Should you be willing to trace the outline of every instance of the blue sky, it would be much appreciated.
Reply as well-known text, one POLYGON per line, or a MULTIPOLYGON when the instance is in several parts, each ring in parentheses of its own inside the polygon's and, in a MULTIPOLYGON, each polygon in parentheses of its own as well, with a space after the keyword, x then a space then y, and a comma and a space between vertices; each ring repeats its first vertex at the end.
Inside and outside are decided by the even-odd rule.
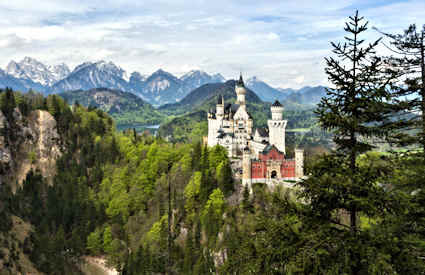
MULTIPOLYGON (((104 0, 100 1, 18 0, 10 1, 2 0, 0 4, 0 67, 4 68, 11 59, 18 61, 25 56, 30 56, 50 65, 66 62, 71 68, 85 61, 105 60, 114 62, 130 73, 135 70, 147 75, 160 68, 179 75, 193 69, 200 69, 212 73, 220 72, 227 78, 235 78, 241 70, 246 77, 257 76, 276 87, 289 87, 296 88, 308 85, 326 84, 326 76, 323 72, 324 66, 324 57, 331 54, 330 41, 342 41, 344 23, 349 15, 353 15, 356 9, 374 26, 388 32, 400 32, 412 23, 425 25, 425 0, 400 1, 394 0, 360 1, 341 0, 329 1, 217 0, 168 1, 164 0, 120 1, 104 0)), ((371 41, 380 35, 370 28, 365 38, 371 41)))

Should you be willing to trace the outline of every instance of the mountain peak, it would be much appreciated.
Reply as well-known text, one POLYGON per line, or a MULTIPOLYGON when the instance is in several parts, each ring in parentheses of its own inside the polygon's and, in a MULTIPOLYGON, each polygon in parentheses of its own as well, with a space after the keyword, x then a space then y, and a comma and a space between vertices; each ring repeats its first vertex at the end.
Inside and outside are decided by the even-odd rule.
POLYGON ((159 69, 153 73, 151 74, 154 75, 172 75, 171 73, 167 72, 161 68, 159 69))
POLYGON ((42 63, 40 62, 34 58, 27 56, 26 55, 20 63, 42 63))
POLYGON ((30 80, 36 83, 46 86, 50 86, 54 83, 65 77, 69 73, 69 69, 65 65, 60 67, 54 66, 47 66, 42 63, 34 58, 27 56, 25 56, 20 62, 10 61, 6 69, 7 73, 17 78, 21 79, 30 80))
POLYGON ((74 73, 83 69, 94 64, 93 62, 88 61, 76 66, 72 72, 73 73, 74 73))
POLYGON ((110 60, 109 62, 102 60, 95 62, 96 67, 100 69, 107 70, 123 70, 112 62, 110 60))
POLYGON ((92 62, 85 62, 79 65, 73 70, 72 74, 74 74, 78 72, 83 70, 100 71, 113 75, 117 75, 122 78, 128 81, 126 71, 121 68, 110 61, 109 62, 102 60, 98 60, 100 61, 92 62))
POLYGON ((147 76, 143 75, 136 71, 134 72, 132 72, 130 76, 130 79, 137 79, 143 81, 145 81, 147 78, 147 76))

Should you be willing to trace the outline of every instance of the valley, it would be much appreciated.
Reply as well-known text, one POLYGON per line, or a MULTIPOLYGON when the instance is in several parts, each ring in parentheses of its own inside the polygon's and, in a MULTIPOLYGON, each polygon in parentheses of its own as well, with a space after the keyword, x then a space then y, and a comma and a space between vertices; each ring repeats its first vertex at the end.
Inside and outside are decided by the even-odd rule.
POLYGON ((173 0, 115 1, 16 0, 0 2, 0 275, 373 275, 425 275, 425 2, 417 0, 283 1, 177 1, 173 0))
MULTIPOLYGON (((147 130, 174 141, 183 141, 194 140, 206 135, 206 124, 202 115, 215 106, 216 101, 219 95, 223 95, 226 102, 235 102, 234 80, 226 80, 219 74, 210 74, 200 71, 190 71, 179 78, 160 69, 148 77, 134 71, 128 78, 126 71, 113 63, 104 61, 94 62, 84 62, 72 70, 65 64, 51 66, 45 65, 32 57, 26 57, 19 62, 11 61, 4 72, 4 77, 0 76, 0 87, 10 87, 24 92, 31 89, 46 94, 58 94, 70 104, 79 103, 86 107, 102 109, 113 117, 118 130, 134 129, 139 132, 147 130), (151 129, 151 125, 163 125, 158 129, 151 129)), ((310 118, 311 111, 325 93, 324 87, 305 87, 300 90, 273 88, 255 76, 247 80, 247 86, 250 90, 247 98, 250 103, 249 107, 254 115, 257 127, 264 127, 269 114, 268 103, 277 99, 281 101, 285 108, 285 112, 290 122, 289 129, 302 127, 311 128, 316 123, 310 118), (300 125, 299 121, 308 119, 310 122, 300 125), (301 113, 306 113, 304 118, 299 117, 301 113)), ((295 139, 299 140, 303 138, 299 135, 295 139)))

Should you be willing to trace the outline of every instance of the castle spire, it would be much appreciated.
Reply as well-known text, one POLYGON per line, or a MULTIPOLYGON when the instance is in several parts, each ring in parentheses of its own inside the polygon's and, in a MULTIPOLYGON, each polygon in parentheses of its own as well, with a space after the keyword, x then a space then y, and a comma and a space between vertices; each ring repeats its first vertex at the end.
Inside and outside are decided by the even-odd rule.
POLYGON ((218 96, 218 100, 217 104, 221 104, 219 105, 223 104, 224 100, 223 102, 223 96, 221 95, 218 96))
POLYGON ((244 83, 242 75, 242 73, 240 73, 240 77, 238 83, 237 84, 243 87, 244 87, 244 83))

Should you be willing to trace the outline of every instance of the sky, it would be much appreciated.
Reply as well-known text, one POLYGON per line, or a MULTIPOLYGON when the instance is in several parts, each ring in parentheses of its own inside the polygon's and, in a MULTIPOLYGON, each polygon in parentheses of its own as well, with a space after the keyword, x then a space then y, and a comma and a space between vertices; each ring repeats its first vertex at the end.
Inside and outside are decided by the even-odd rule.
MULTIPOLYGON (((356 10, 369 21, 369 26, 391 33, 400 33, 412 23, 422 26, 425 22, 425 0, 384 0, 366 1, 340 0, 336 1, 272 0, 121 0, 12 0, 0 0, 0 67, 5 68, 10 60, 19 61, 28 55, 50 66, 64 62, 72 68, 84 62, 101 60, 112 61, 129 73, 136 71, 147 75, 160 68, 179 76, 191 70, 198 69, 211 73, 220 73, 227 79, 236 78, 241 71, 246 78, 256 76, 274 87, 299 88, 308 85, 327 85, 324 57, 332 55, 330 41, 343 42, 345 22, 356 10)), ((380 34, 370 27, 364 37, 368 43, 379 38, 380 34)), ((381 46, 382 54, 386 49, 381 46)))

